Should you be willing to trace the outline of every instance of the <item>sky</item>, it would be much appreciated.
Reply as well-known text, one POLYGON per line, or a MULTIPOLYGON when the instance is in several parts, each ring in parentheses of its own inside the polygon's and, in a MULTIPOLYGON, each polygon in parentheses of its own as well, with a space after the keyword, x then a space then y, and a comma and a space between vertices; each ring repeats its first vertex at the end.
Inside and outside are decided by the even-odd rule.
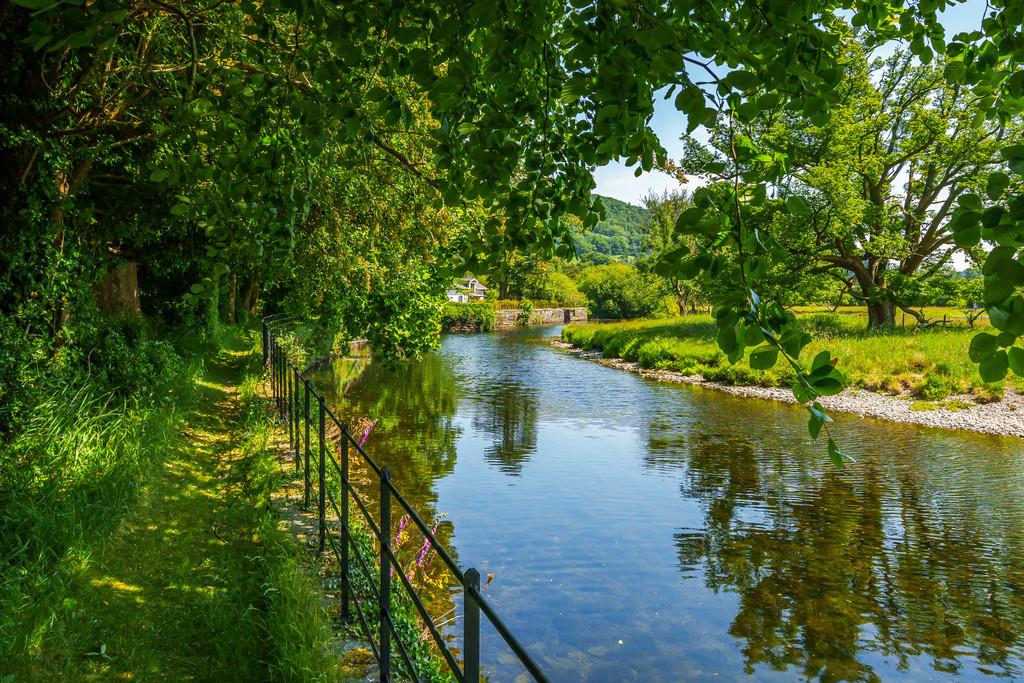
MULTIPOLYGON (((678 181, 657 170, 641 174, 640 178, 634 176, 635 168, 629 168, 620 162, 614 162, 595 170, 596 193, 641 206, 643 197, 653 192, 660 192, 679 187, 678 181)), ((672 99, 664 100, 664 90, 659 92, 654 108, 654 113, 651 124, 671 159, 679 159, 682 153, 681 137, 686 131, 686 116, 675 110, 672 99)), ((962 4, 947 9, 941 15, 948 37, 964 31, 979 30, 986 4, 984 0, 968 0, 962 4)), ((695 137, 706 140, 702 129, 698 129, 695 137)), ((691 179, 690 188, 699 185, 700 179, 691 179)))

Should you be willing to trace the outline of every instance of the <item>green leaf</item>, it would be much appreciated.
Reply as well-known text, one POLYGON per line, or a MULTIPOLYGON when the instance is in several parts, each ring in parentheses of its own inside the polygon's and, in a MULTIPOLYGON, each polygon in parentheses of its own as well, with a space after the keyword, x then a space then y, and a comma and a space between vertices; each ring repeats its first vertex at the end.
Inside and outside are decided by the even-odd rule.
POLYGON ((834 440, 830 438, 828 441, 828 453, 832 461, 835 466, 841 468, 844 466, 844 462, 847 457, 842 454, 834 440))
POLYGON ((810 394, 801 382, 797 381, 791 385, 792 390, 795 400, 800 404, 805 404, 810 401, 812 397, 810 394))
POLYGON ((727 354, 731 354, 738 348, 738 344, 736 336, 735 329, 731 326, 727 326, 719 329, 717 336, 717 341, 720 349, 727 354))
POLYGON ((809 434, 813 439, 817 439, 823 425, 823 421, 819 417, 812 413, 809 418, 808 425, 809 434))
POLYGON ((974 211, 981 212, 984 208, 980 197, 976 194, 963 194, 958 200, 959 206, 970 211, 974 211))
POLYGON ((1007 351, 1000 350, 981 361, 979 365, 979 371, 982 378, 985 382, 998 382, 1005 378, 1009 368, 1007 351))
POLYGON ((197 283, 198 284, 192 284, 190 288, 190 292, 194 295, 200 295, 204 292, 204 288, 202 285, 197 283))
POLYGON ((754 350, 750 355, 749 362, 751 369, 766 370, 775 366, 778 358, 778 350, 774 346, 766 345, 754 350))
POLYGON ((810 207, 808 203, 803 197, 795 196, 791 196, 786 199, 785 204, 788 211, 792 214, 798 216, 803 216, 808 214, 810 210, 810 207))
POLYGON ((818 353, 813 360, 811 367, 812 372, 824 367, 832 365, 830 352, 826 350, 818 353))
POLYGON ((997 341, 996 336, 988 333, 980 333, 971 340, 969 347, 969 357, 973 362, 978 363, 989 357, 996 351, 997 345, 997 341))
POLYGON ((842 392, 844 388, 844 383, 836 372, 825 377, 819 378, 814 378, 809 381, 811 385, 819 395, 825 396, 838 394, 842 392))
POLYGON ((1010 178, 1007 174, 1000 172, 994 172, 989 176, 986 188, 986 193, 990 199, 997 200, 1009 186, 1010 182, 1010 178))
POLYGON ((1014 346, 1007 350, 1007 354, 1008 366, 1018 377, 1024 377, 1024 348, 1014 346))
POLYGON ((1015 144, 1002 148, 1000 151, 1004 159, 1009 161, 1024 160, 1024 144, 1015 144))

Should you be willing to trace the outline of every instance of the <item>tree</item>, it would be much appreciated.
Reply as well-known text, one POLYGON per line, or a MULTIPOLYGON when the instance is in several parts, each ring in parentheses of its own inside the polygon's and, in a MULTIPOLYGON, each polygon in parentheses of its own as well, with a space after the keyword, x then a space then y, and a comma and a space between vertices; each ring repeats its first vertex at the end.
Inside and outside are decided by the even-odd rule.
POLYGON ((526 298, 548 301, 557 301, 561 306, 574 307, 586 305, 586 297, 579 289, 575 281, 567 274, 555 269, 555 264, 547 264, 528 282, 523 294, 526 298))
POLYGON ((584 268, 580 273, 578 286, 590 302, 593 315, 600 318, 625 319, 644 317, 653 315, 663 306, 661 298, 662 292, 659 281, 651 274, 640 272, 636 267, 618 263, 584 268))
MULTIPOLYGON (((484 229, 472 232, 451 272, 489 270, 486 264, 515 248, 569 258, 574 250, 572 216, 591 229, 602 215, 592 198, 592 168, 620 157, 640 172, 666 164, 666 153, 650 126, 655 93, 665 88, 692 130, 726 113, 738 125, 782 104, 816 117, 823 126, 840 96, 842 44, 848 21, 875 42, 901 38, 924 63, 944 53, 946 81, 973 90, 979 119, 1006 124, 1020 112, 1024 90, 1019 39, 1024 7, 1000 0, 988 5, 982 30, 945 39, 935 3, 870 0, 779 2, 712 0, 701 3, 517 3, 499 8, 409 0, 366 4, 357 11, 329 2, 224 3, 219 1, 60 4, 43 0, 17 0, 0 6, 4 59, 0 175, 3 270, 0 304, 12 330, 46 331, 40 347, 52 355, 75 335, 62 333, 68 320, 96 305, 91 285, 103 280, 119 253, 161 255, 144 269, 164 272, 171 307, 216 309, 226 277, 242 275, 278 306, 317 169, 381 164, 423 181, 414 200, 427 212, 477 205, 485 212, 484 229)), ((695 203, 723 201, 735 207, 735 217, 702 224, 736 249, 737 269, 717 282, 724 294, 715 300, 723 349, 734 358, 746 326, 768 331, 765 343, 794 365, 808 403, 818 394, 810 372, 798 361, 802 343, 780 346, 794 322, 759 303, 761 280, 776 255, 743 225, 741 205, 759 202, 797 157, 783 159, 753 146, 729 148, 742 164, 766 154, 725 192, 711 193, 695 203)), ((972 246, 983 238, 996 247, 985 260, 985 303, 1000 335, 981 336, 973 354, 986 380, 1023 369, 1024 267, 1018 259, 1024 204, 1013 178, 995 173, 985 188, 993 207, 967 191, 958 199, 952 226, 957 245, 972 246)), ((702 243, 698 253, 673 265, 718 275, 721 263, 702 243)), ((1024 145, 1002 148, 1014 177, 1024 174, 1024 145)), ((13 346, 37 345, 25 332, 13 346)), ((818 367, 832 383, 833 363, 818 367)))
MULTIPOLYGON (((792 160, 779 182, 779 198, 798 210, 792 214, 780 212, 761 226, 762 238, 786 250, 790 272, 830 275, 867 307, 869 328, 893 325, 898 307, 924 322, 924 315, 912 308, 916 294, 928 279, 940 272, 958 250, 951 225, 957 199, 981 188, 992 174, 1007 170, 999 148, 1022 139, 1020 125, 977 120, 974 95, 961 85, 946 83, 943 59, 924 66, 911 54, 898 52, 885 60, 872 60, 862 43, 849 42, 839 100, 827 121, 803 113, 772 110, 739 127, 740 144, 751 144, 761 150, 772 150, 792 160)), ((688 171, 724 166, 720 176, 724 181, 744 170, 727 165, 731 121, 723 117, 712 131, 713 155, 691 142, 689 158, 681 164, 688 171)))
MULTIPOLYGON (((644 237, 644 246, 647 252, 643 260, 638 264, 641 269, 650 270, 669 253, 681 248, 687 250, 692 254, 697 246, 692 239, 684 239, 676 230, 676 224, 681 213, 692 206, 689 192, 684 189, 665 192, 661 194, 653 193, 644 198, 644 203, 651 216, 644 237)), ((700 282, 684 279, 670 271, 665 279, 674 297, 680 314, 695 313, 698 306, 704 306, 707 299, 700 282)))

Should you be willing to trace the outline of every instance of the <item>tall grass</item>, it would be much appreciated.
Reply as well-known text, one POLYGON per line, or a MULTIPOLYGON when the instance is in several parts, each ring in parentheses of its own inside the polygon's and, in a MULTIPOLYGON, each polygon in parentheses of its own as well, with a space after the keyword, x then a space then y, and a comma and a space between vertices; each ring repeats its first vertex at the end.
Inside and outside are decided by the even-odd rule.
MULTIPOLYGON (((70 579, 89 561, 93 545, 117 524, 118 520, 136 496, 145 471, 164 454, 174 440, 180 413, 176 404, 166 406, 147 405, 136 399, 118 399, 112 394, 97 394, 91 386, 77 388, 65 387, 36 405, 15 437, 0 448, 0 658, 6 661, 37 652, 49 628, 60 616, 70 579)), ((175 390, 179 401, 188 397, 193 382, 188 373, 183 373, 175 390)))
POLYGON ((269 655, 266 661, 270 681, 341 681, 342 675, 335 653, 333 629, 308 557, 297 543, 278 527, 279 516, 268 505, 271 493, 280 487, 284 480, 283 467, 271 448, 273 432, 280 428, 273 425, 264 401, 258 393, 262 377, 253 371, 242 381, 240 393, 241 404, 239 446, 241 453, 239 473, 248 508, 254 516, 255 535, 258 540, 258 552, 250 559, 249 588, 259 608, 258 622, 261 635, 269 655))
MULTIPOLYGON (((1006 385, 1024 386, 1018 378, 1010 378, 1003 383, 986 384, 966 353, 976 331, 963 326, 926 329, 898 327, 882 331, 868 331, 859 316, 824 313, 810 313, 799 317, 801 324, 815 339, 801 354, 805 361, 826 348, 839 360, 839 366, 854 387, 890 393, 907 393, 923 399, 936 400, 955 394, 972 394, 981 401, 999 399, 1006 385)), ((573 324, 563 329, 563 340, 584 348, 601 350, 603 355, 633 361, 646 368, 668 369, 730 384, 785 386, 793 381, 792 371, 780 364, 768 371, 751 370, 745 360, 732 365, 717 347, 714 321, 709 315, 693 315, 680 318, 604 324, 573 324)))

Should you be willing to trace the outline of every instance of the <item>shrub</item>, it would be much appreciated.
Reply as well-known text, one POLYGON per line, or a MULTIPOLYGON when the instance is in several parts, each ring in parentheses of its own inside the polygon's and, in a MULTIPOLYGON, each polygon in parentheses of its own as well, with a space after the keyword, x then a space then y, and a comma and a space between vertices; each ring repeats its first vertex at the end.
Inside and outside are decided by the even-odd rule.
POLYGON ((520 312, 517 318, 518 325, 529 325, 531 316, 533 311, 533 305, 531 301, 527 299, 525 299, 520 302, 519 308, 520 312))
POLYGON ((482 332, 494 329, 496 315, 494 306, 486 302, 461 303, 447 302, 442 311, 442 331, 450 331, 454 329, 474 328, 482 332))
POLYGON ((640 272, 634 267, 619 263, 590 267, 580 271, 579 288, 586 296, 591 303, 591 309, 594 315, 602 318, 625 319, 651 316, 662 308, 662 284, 654 275, 640 272))

